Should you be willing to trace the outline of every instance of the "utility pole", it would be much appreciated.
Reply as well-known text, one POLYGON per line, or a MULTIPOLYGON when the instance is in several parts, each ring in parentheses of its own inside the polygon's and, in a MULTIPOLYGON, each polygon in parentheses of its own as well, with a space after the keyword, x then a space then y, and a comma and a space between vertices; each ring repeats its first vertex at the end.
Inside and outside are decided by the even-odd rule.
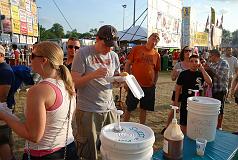
POLYGON ((136 0, 134 0, 134 8, 133 21, 133 26, 135 26, 135 16, 136 4, 136 0))
POLYGON ((124 31, 124 26, 125 14, 125 8, 128 6, 124 4, 123 6, 122 4, 123 10, 123 29, 124 31))

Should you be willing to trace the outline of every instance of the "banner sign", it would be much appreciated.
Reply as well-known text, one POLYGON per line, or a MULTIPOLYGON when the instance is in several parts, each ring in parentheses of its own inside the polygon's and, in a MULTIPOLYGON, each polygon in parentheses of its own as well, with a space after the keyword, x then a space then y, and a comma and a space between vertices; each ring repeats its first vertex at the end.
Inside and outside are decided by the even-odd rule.
POLYGON ((35 44, 38 40, 38 38, 37 37, 33 37, 33 44, 35 44))
POLYGON ((10 1, 11 5, 19 6, 19 0, 12 0, 10 1))
POLYGON ((208 33, 204 32, 196 32, 194 36, 194 46, 208 46, 208 33))
POLYGON ((8 44, 12 41, 11 40, 10 34, 8 34, 2 33, 1 36, 1 40, 4 44, 8 44))
POLYGON ((32 23, 27 23, 27 27, 28 33, 29 36, 33 36, 33 27, 32 23))
POLYGON ((20 22, 21 26, 20 24, 20 30, 21 34, 27 35, 28 33, 27 27, 27 23, 25 22, 20 22))
POLYGON ((182 4, 181 0, 175 0, 177 1, 171 0, 148 0, 148 16, 147 21, 148 19, 147 25, 148 33, 147 37, 148 37, 153 33, 159 33, 160 39, 159 44, 158 42, 157 47, 163 48, 167 48, 171 47, 176 48, 180 48, 181 46, 181 30, 182 14, 181 16, 182 8, 182 4))
POLYGON ((20 34, 20 21, 15 19, 12 19, 12 32, 15 33, 20 34))
POLYGON ((215 12, 214 8, 211 7, 211 24, 210 22, 211 26, 213 24, 215 24, 215 12))
POLYGON ((10 18, 11 14, 10 5, 7 3, 5 3, 1 2, 1 14, 4 15, 5 15, 5 16, 10 18))
POLYGON ((8 4, 9 4, 9 0, 2 0, 0 1, 8 4))
POLYGON ((36 15, 37 13, 37 8, 36 3, 32 2, 31 5, 31 10, 32 14, 36 15))
POLYGON ((19 9, 20 13, 19 11, 20 19, 20 21, 24 22, 28 22, 27 21, 26 11, 23 9, 19 9))
POLYGON ((20 35, 20 39, 19 37, 20 41, 20 43, 27 43, 27 36, 25 35, 20 35))
POLYGON ((15 34, 13 34, 12 37, 12 43, 19 43, 19 35, 15 34))
POLYGON ((19 4, 19 8, 26 10, 24 9, 26 9, 25 0, 20 0, 19 4))
POLYGON ((37 15, 33 15, 33 23, 38 24, 38 19, 37 15))
POLYGON ((11 7, 11 11, 12 19, 19 20, 20 20, 19 11, 19 10, 18 6, 16 6, 12 5, 11 7))
POLYGON ((38 37, 39 33, 38 32, 38 24, 33 24, 33 35, 36 37, 38 37))
POLYGON ((191 8, 189 7, 183 7, 182 10, 182 35, 181 47, 188 46, 190 46, 190 18, 191 8))
POLYGON ((213 47, 215 47, 220 46, 222 38, 222 29, 218 27, 212 27, 211 36, 211 43, 213 47))
POLYGON ((33 21, 33 17, 31 12, 27 12, 27 23, 32 23, 33 21))
POLYGON ((31 12, 31 1, 29 0, 25 0, 26 11, 31 12))
POLYGON ((33 37, 29 36, 27 36, 27 44, 33 44, 33 37))

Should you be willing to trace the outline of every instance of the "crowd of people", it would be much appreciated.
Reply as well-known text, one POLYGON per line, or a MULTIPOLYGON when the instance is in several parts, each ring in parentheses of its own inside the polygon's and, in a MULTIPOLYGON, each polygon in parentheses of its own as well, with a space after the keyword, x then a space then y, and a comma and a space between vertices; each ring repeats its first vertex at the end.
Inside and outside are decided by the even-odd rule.
MULTIPOLYGON (((75 38, 69 38, 67 45, 67 59, 64 61, 64 54, 60 46, 53 42, 44 41, 34 45, 30 57, 32 71, 40 75, 41 80, 30 88, 27 93, 26 106, 24 110, 25 120, 22 121, 12 113, 14 94, 13 89, 15 78, 14 72, 10 65, 5 62, 5 48, 0 46, 0 128, 0 158, 4 160, 15 160, 12 150, 13 142, 11 132, 13 131, 18 135, 26 140, 24 152, 22 159, 26 160, 30 159, 34 160, 45 159, 68 159, 73 160, 79 159, 96 160, 98 157, 97 153, 101 143, 99 137, 101 129, 106 125, 117 121, 115 113, 116 107, 114 102, 113 87, 120 87, 124 86, 127 93, 124 121, 129 121, 131 112, 135 110, 139 104, 140 111, 139 118, 141 124, 146 124, 146 119, 147 111, 154 111, 155 99, 157 98, 155 92, 156 85, 161 67, 161 55, 154 49, 160 40, 159 34, 153 33, 148 37, 148 41, 143 45, 133 47, 123 61, 113 49, 114 47, 118 47, 117 38, 117 32, 116 28, 110 25, 103 25, 98 31, 96 37, 96 44, 80 48, 79 40, 75 38), (134 75, 146 95, 139 100, 137 99, 123 82, 108 82, 105 77, 109 77, 120 75, 122 69, 130 74, 134 75), (122 68, 121 63, 124 64, 122 68)), ((236 58, 231 55, 232 49, 227 47, 224 59, 218 50, 214 49, 208 52, 206 56, 200 56, 192 50, 189 46, 185 46, 180 53, 176 50, 176 55, 172 64, 171 79, 176 82, 170 103, 179 107, 180 117, 180 124, 183 132, 186 134, 187 117, 187 98, 194 95, 190 90, 199 90, 199 94, 203 96, 209 96, 221 101, 220 113, 218 117, 217 129, 222 129, 222 124, 225 102, 227 102, 229 95, 234 96, 237 104, 238 102, 238 63, 236 58)), ((162 132, 162 134, 172 119, 173 112, 171 111, 168 116, 168 121, 162 132)))

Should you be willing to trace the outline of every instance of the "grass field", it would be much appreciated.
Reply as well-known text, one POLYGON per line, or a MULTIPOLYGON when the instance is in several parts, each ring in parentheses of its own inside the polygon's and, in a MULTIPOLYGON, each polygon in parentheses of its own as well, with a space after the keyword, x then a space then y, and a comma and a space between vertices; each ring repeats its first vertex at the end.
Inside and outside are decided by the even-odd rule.
MULTIPOLYGON (((159 76, 159 78, 156 89, 156 98, 155 111, 153 112, 148 112, 146 125, 152 128, 155 134, 156 140, 154 144, 154 147, 159 149, 162 147, 163 137, 160 133, 166 123, 168 111, 171 110, 169 106, 171 102, 170 100, 171 98, 171 94, 174 87, 175 82, 171 81, 169 72, 161 72, 159 76)), ((223 130, 230 132, 234 132, 234 131, 238 130, 238 105, 237 105, 233 102, 230 104, 226 104, 225 108, 225 112, 223 126, 223 130)), ((25 105, 26 91, 23 90, 16 94, 16 112, 17 116, 21 118, 23 120, 24 118, 23 113, 23 109, 25 105)), ((16 135, 14 133, 14 138, 15 142, 14 151, 17 157, 17 159, 20 159, 23 151, 24 145, 24 140, 20 138, 16 135)), ((138 115, 138 111, 136 111, 132 113, 131 120, 133 122, 139 122, 138 115)), ((125 100, 125 95, 123 89, 122 100, 125 100)), ((118 94, 119 90, 115 89, 113 93, 118 94)))

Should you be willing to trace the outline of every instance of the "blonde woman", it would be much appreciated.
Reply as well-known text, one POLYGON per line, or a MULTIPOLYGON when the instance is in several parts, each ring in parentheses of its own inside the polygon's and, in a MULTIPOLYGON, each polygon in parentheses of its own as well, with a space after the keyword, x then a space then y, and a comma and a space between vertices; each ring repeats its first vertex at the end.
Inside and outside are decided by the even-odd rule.
POLYGON ((66 152, 66 159, 77 159, 76 150, 71 125, 72 113, 74 112, 76 104, 74 89, 72 79, 69 70, 63 64, 63 51, 58 45, 52 42, 42 42, 35 45, 31 56, 32 70, 38 73, 44 79, 36 85, 30 88, 27 94, 25 113, 25 121, 21 122, 18 118, 12 115, 8 114, 4 111, 0 109, 0 119, 6 122, 14 132, 21 137, 26 139, 26 143, 25 152, 22 159, 33 159, 64 159, 65 157, 64 153, 66 152))

